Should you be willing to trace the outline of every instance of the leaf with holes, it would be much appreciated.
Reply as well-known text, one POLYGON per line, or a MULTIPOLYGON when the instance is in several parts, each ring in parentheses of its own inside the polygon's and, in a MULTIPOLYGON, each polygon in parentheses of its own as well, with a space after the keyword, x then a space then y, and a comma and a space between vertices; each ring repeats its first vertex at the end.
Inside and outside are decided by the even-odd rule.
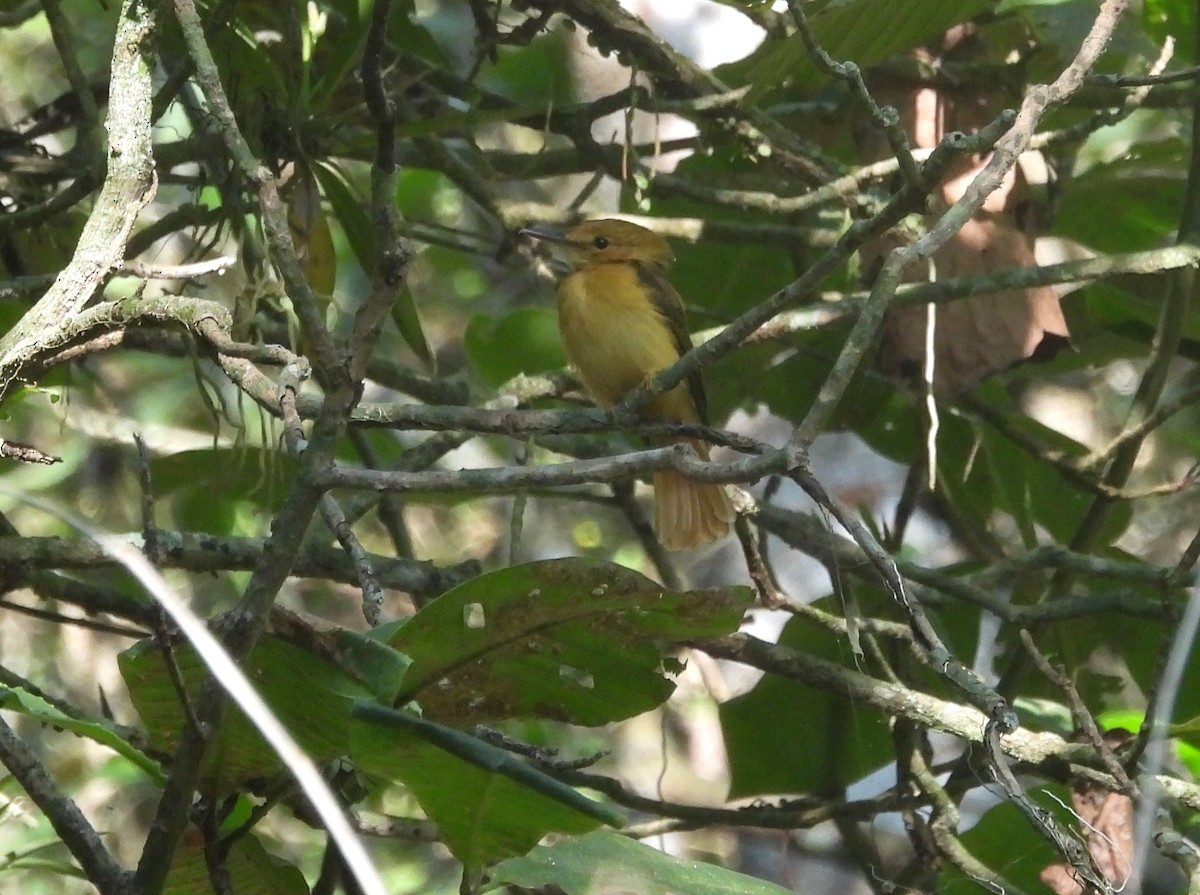
POLYGON ((570 558, 521 565, 483 575, 453 589, 423 609, 389 639, 389 645, 411 657, 412 663, 402 680, 399 701, 418 700, 426 716, 456 727, 514 717, 537 717, 584 725, 599 725, 635 715, 661 704, 675 688, 667 675, 683 667, 672 654, 677 645, 689 639, 721 635, 736 630, 752 599, 748 587, 729 587, 679 593, 669 591, 639 573, 612 563, 570 558))

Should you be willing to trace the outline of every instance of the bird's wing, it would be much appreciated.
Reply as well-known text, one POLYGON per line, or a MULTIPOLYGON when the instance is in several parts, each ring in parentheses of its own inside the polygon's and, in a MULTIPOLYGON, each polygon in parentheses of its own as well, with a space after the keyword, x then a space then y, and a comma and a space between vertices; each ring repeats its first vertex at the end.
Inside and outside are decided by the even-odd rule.
MULTIPOLYGON (((649 265, 637 263, 636 268, 639 281, 646 289, 655 307, 665 320, 670 331, 680 357, 693 348, 681 296, 661 272, 649 265)), ((688 376, 687 384, 701 424, 709 425, 706 392, 701 372, 697 370, 688 376)))

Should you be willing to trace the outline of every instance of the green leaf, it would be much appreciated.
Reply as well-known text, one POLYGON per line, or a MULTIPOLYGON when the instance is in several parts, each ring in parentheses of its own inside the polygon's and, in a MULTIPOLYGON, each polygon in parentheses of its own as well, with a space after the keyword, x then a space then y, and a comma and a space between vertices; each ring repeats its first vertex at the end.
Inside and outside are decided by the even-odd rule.
POLYGON ((426 720, 416 715, 384 707, 376 703, 360 702, 355 709, 355 718, 368 720, 377 724, 401 730, 466 762, 484 770, 501 774, 516 782, 542 793, 577 811, 588 815, 599 822, 616 824, 623 821, 623 815, 579 793, 573 788, 527 764, 513 755, 470 734, 426 720))
POLYGON ((492 886, 509 885, 528 890, 560 890, 568 895, 590 895, 597 892, 635 892, 641 895, 785 895, 791 891, 774 884, 707 863, 681 860, 611 831, 596 831, 580 837, 533 849, 528 855, 507 860, 493 868, 489 874, 492 886))
POLYGON ((1162 45, 1168 37, 1175 38, 1174 60, 1191 60, 1195 59, 1196 33, 1196 6, 1191 0, 1144 0, 1143 11, 1143 21, 1150 37, 1156 45, 1162 45))
MULTIPOLYGON (((1145 281, 1149 287, 1144 295, 1112 284, 1096 283, 1084 290, 1089 322, 1106 332, 1126 339, 1124 357, 1128 358, 1149 352, 1162 311, 1161 300, 1162 278, 1145 281), (1129 340, 1139 344, 1130 346, 1129 340)), ((1200 309, 1193 308, 1183 317, 1180 329, 1183 342, 1179 351, 1182 356, 1196 359, 1200 349, 1200 309)))
MULTIPOLYGON (((697 241, 671 240, 677 258, 667 274, 692 314, 691 326, 694 330, 727 321, 791 282, 796 276, 794 255, 787 247, 767 241, 728 241, 709 235, 705 229, 697 241)), ((781 181, 770 169, 748 164, 744 145, 725 146, 717 145, 711 153, 695 153, 680 162, 675 175, 711 186, 780 193, 781 181)), ((654 213, 666 217, 695 217, 709 224, 725 223, 749 229, 779 223, 774 216, 763 212, 745 212, 716 208, 709 204, 683 197, 655 198, 654 213)), ((632 213, 640 212, 628 190, 623 197, 623 210, 632 213)), ((806 216, 804 224, 815 223, 806 216)))
POLYGON ((261 448, 236 447, 184 451, 151 459, 149 466, 156 494, 163 495, 180 491, 182 499, 181 514, 192 528, 215 534, 229 534, 238 503, 250 503, 266 511, 275 511, 280 508, 295 475, 296 461, 283 452, 261 448))
MULTIPOLYGON (((307 895, 310 890, 299 868, 269 853, 254 834, 238 837, 229 850, 224 863, 229 875, 230 890, 242 895, 307 895)), ((163 891, 164 895, 210 895, 213 891, 211 873, 201 837, 195 831, 185 835, 176 852, 163 891)))
POLYGON ((595 560, 569 558, 520 565, 485 574, 456 587, 422 609, 390 639, 389 644, 413 660, 401 684, 401 700, 416 699, 428 717, 457 726, 509 718, 543 718, 590 726, 630 717, 661 704, 675 688, 666 675, 681 666, 670 654, 677 643, 697 637, 716 636, 736 630, 752 598, 749 588, 733 587, 676 593, 625 567, 595 560))
POLYGON ((446 56, 430 31, 435 30, 435 19, 453 20, 453 12, 448 14, 441 9, 428 16, 422 15, 422 25, 414 21, 416 8, 416 0, 404 0, 397 4, 389 18, 387 33, 390 44, 403 50, 404 55, 411 57, 421 68, 448 68, 446 56))
MULTIPOLYGON (((889 762, 891 740, 885 717, 875 710, 850 703, 841 696, 768 674, 749 692, 721 705, 719 711, 726 740, 731 776, 730 798, 783 793, 828 793, 836 791, 889 762)), ((780 645, 847 666, 853 661, 848 645, 834 640, 828 632, 800 619, 792 619, 782 631, 780 645)), ((838 611, 837 606, 825 606, 827 610, 838 611)))
MULTIPOLYGON (((244 671, 297 742, 318 763, 346 755, 349 751, 348 731, 353 703, 382 691, 391 696, 395 688, 382 687, 377 669, 370 674, 376 679, 368 687, 355 667, 355 653, 331 640, 323 656, 268 634, 261 639, 245 662, 244 671)), ((134 705, 155 745, 173 751, 186 722, 172 680, 164 663, 161 649, 151 641, 142 641, 120 654, 117 661, 134 705)), ((204 771, 205 790, 225 794, 253 778, 269 777, 282 767, 278 757, 247 718, 236 708, 231 706, 208 754, 204 771)), ((178 644, 171 653, 189 693, 194 699, 207 670, 189 644, 178 644)), ((378 662, 378 644, 369 647, 363 642, 363 650, 372 650, 372 662, 378 662)), ((397 656, 392 679, 398 679, 402 660, 397 656)))
POLYGON ((439 172, 415 167, 407 167, 398 173, 396 180, 396 205, 402 215, 409 219, 438 219, 440 207, 444 205, 447 196, 453 195, 457 190, 452 180, 439 172))
POLYGON ((527 46, 519 48, 502 47, 495 64, 484 68, 479 80, 480 86, 486 90, 521 104, 534 104, 545 109, 570 104, 575 98, 572 62, 573 45, 560 33, 550 33, 537 38, 527 46))
MULTIPOLYGON (((835 62, 852 61, 864 68, 886 58, 914 48, 943 33, 953 25, 969 20, 989 8, 993 0, 925 0, 919 3, 897 3, 893 0, 827 0, 806 5, 814 36, 835 62)), ((745 101, 753 103, 786 84, 799 88, 812 88, 827 78, 812 62, 800 34, 795 34, 765 50, 750 68, 744 81, 752 87, 745 101)))
POLYGON ((277 103, 280 108, 286 108, 299 97, 294 94, 285 78, 288 74, 278 62, 275 52, 283 47, 270 40, 270 36, 246 19, 238 17, 232 20, 228 26, 216 30, 211 41, 213 55, 220 65, 226 79, 233 80, 235 75, 238 86, 236 97, 245 107, 242 111, 252 108, 256 117, 261 115, 261 103, 270 102, 277 103))
POLYGON ((368 687, 376 700, 384 704, 391 703, 397 695, 400 681, 409 664, 408 658, 386 645, 386 637, 380 637, 376 628, 363 633, 338 627, 312 626, 299 617, 277 608, 272 614, 272 630, 292 645, 330 662, 356 682, 368 687))
POLYGON ((1187 166, 1188 145, 1176 135, 1167 136, 1172 126, 1156 113, 1145 113, 1131 119, 1121 137, 1106 133, 1107 142, 1096 151, 1110 154, 1112 160, 1093 165, 1072 179, 1069 188, 1063 191, 1061 204, 1055 214, 1053 233, 1076 240, 1099 252, 1127 252, 1161 246, 1164 235, 1178 227, 1187 166), (1104 207, 1116 190, 1122 197, 1120 215, 1097 214, 1095 209, 1104 207))
POLYGON ((408 286, 404 285, 400 290, 392 307, 392 319, 405 342, 428 368, 432 371, 435 365, 434 355, 426 337, 414 297, 408 286))
POLYGON ((339 15, 328 17, 325 32, 317 43, 316 50, 319 55, 319 64, 313 69, 320 72, 311 90, 310 108, 317 112, 324 110, 335 90, 342 84, 359 60, 361 47, 364 42, 369 28, 373 3, 369 0, 352 0, 336 4, 339 15))
POLYGON ((100 719, 89 719, 65 714, 45 700, 20 688, 0 688, 0 708, 22 714, 38 722, 78 734, 112 750, 129 761, 141 770, 157 785, 163 785, 164 778, 157 762, 129 743, 117 731, 111 721, 100 719))
MULTIPOLYGON (((20 851, 9 850, 0 860, 0 873, 22 872, 26 874, 39 874, 41 879, 46 879, 45 874, 86 881, 87 875, 72 860, 57 860, 37 857, 32 854, 24 854, 20 851)), ((53 841, 37 844, 29 848, 28 852, 33 853, 57 846, 58 842, 53 841)))
POLYGON ((335 218, 345 234, 348 242, 361 268, 368 273, 373 269, 375 252, 374 237, 369 217, 365 209, 367 201, 355 193, 341 171, 327 163, 312 164, 312 172, 319 184, 323 194, 329 202, 335 218))
POLYGON ((1044 6, 1052 6, 1074 1, 1074 0, 999 0, 994 12, 998 15, 1014 11, 1025 7, 1044 6))
MULTIPOLYGON (((1046 867, 1061 861, 1061 857, 1054 851, 1045 838, 1032 827, 1028 819, 1010 802, 1004 802, 988 810, 974 826, 960 835, 960 841, 967 851, 986 865, 997 870, 1003 880, 1025 893, 1043 893, 1049 891, 1038 875, 1046 867)), ((1070 804, 1070 796, 1063 787, 1038 786, 1032 797, 1037 804, 1053 814, 1064 827, 1070 827, 1072 820, 1044 791, 1053 791, 1063 803, 1070 804)), ((936 891, 949 892, 979 889, 979 881, 971 878, 947 862, 938 881, 936 891)))
POLYGON ((749 10, 769 8, 773 4, 774 0, 715 0, 718 4, 741 10, 749 10))
POLYGON ((567 362, 561 343, 555 311, 539 307, 525 307, 499 318, 483 314, 473 315, 468 323, 464 339, 464 345, 473 368, 488 385, 496 388, 521 373, 534 374, 562 368, 567 362))
POLYGON ((501 858, 524 853, 548 833, 579 834, 605 823, 621 824, 623 817, 499 749, 472 736, 374 703, 359 703, 351 729, 351 755, 361 770, 402 783, 412 792, 429 818, 437 823, 442 840, 469 870, 476 871, 501 858))
MULTIPOLYGON (((1092 493, 1070 482, 1049 464, 1031 456, 1007 435, 988 425, 954 414, 942 414, 938 442, 938 488, 956 511, 982 529, 992 527, 996 510, 1010 515, 1028 546, 1037 543, 1036 527, 1041 526, 1062 543, 1071 540, 1093 501, 1092 493)), ((1008 428, 1068 458, 1086 455, 1084 446, 1024 415, 1014 412, 1005 416, 1008 428)), ((1115 508, 1105 526, 1101 539, 1110 544, 1126 529, 1132 514, 1127 502, 1115 508)), ((998 384, 985 385, 985 400, 1003 401, 1002 390, 998 384)))
MULTIPOLYGON (((669 278, 683 297, 688 307, 714 312, 718 319, 726 319, 742 312, 789 283, 794 277, 792 266, 785 252, 774 246, 762 244, 734 244, 706 241, 698 245, 678 246, 678 259, 669 270, 669 278)), ((692 327, 697 328, 705 323, 701 315, 693 315, 692 327)))
MULTIPOLYGON (((816 398, 849 332, 850 321, 839 321, 789 337, 796 349, 780 359, 778 350, 774 350, 758 373, 751 393, 767 403, 772 412, 793 421, 801 420, 816 398)), ((831 430, 854 430, 870 442, 873 437, 882 437, 888 446, 887 455, 891 456, 916 444, 911 438, 899 437, 914 432, 911 402, 877 374, 866 364, 862 364, 854 375, 845 395, 826 427, 831 430)), ((726 387, 718 382, 718 390, 726 387)))
MULTIPOLYGON (((1154 692, 1159 685, 1164 657, 1165 644, 1169 639, 1169 631, 1161 620, 1122 617, 1118 624, 1107 625, 1097 624, 1094 616, 1081 622, 1080 627, 1089 622, 1104 631, 1106 636, 1102 642, 1107 655, 1119 654, 1137 688, 1144 692, 1154 692)), ((1172 708, 1171 719, 1179 719, 1200 716, 1200 664, 1193 649, 1192 659, 1185 667, 1182 680, 1172 708)), ((1106 708, 1138 708, 1140 704, 1131 701, 1127 694, 1121 694, 1126 698, 1110 699, 1106 708)), ((1200 731, 1189 732, 1183 738, 1200 747, 1200 731)), ((1147 586, 1140 588, 1141 595, 1148 599, 1155 600, 1155 589, 1147 586)))
MULTIPOLYGON (((313 165, 313 171, 325 196, 329 200, 335 216, 341 225, 353 252, 363 270, 369 275, 375 270, 375 240, 369 217, 365 209, 368 202, 355 195, 341 173, 327 165, 313 165)), ((414 296, 406 283, 401 289, 392 310, 392 318, 406 344, 429 369, 434 367, 434 355, 424 330, 414 296)))

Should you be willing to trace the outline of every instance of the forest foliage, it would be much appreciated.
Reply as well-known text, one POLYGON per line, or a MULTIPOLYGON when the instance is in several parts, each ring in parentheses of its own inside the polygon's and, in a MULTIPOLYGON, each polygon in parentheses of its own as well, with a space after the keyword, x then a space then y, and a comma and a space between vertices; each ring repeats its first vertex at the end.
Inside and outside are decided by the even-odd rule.
POLYGON ((682 31, 659 4, 590 0, 122 0, 0 1, 0 452, 8 468, 0 536, 0 760, 7 769, 0 884, 29 892, 298 893, 522 889, 655 893, 819 891, 1117 891, 1133 873, 1157 891, 1199 891, 1200 666, 1187 658, 1199 622, 1200 307, 1193 297, 1200 246, 1197 7, 1183 0, 830 0, 702 3, 682 31), (558 263, 519 230, 620 214, 669 238, 697 349, 607 411, 590 405, 564 362, 552 299, 558 263), (654 537, 644 482, 663 467, 738 488, 737 533, 702 551, 666 552, 654 537), (684 428, 643 420, 640 405, 700 369, 707 380, 712 426, 684 428), (645 449, 647 435, 699 435, 716 446, 710 462, 681 447, 645 449), (741 54, 710 65, 680 35, 703 37, 707 15, 723 52, 741 54), (258 693, 300 749, 293 756, 264 723, 258 693))

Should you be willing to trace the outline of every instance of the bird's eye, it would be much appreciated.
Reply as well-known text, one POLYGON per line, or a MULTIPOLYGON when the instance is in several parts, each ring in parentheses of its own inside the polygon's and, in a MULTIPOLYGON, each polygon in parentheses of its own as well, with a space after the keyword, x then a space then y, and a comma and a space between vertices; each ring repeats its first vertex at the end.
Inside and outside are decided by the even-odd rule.
POLYGON ((593 245, 596 249, 603 250, 609 246, 609 240, 603 236, 596 236, 593 241, 593 245))

